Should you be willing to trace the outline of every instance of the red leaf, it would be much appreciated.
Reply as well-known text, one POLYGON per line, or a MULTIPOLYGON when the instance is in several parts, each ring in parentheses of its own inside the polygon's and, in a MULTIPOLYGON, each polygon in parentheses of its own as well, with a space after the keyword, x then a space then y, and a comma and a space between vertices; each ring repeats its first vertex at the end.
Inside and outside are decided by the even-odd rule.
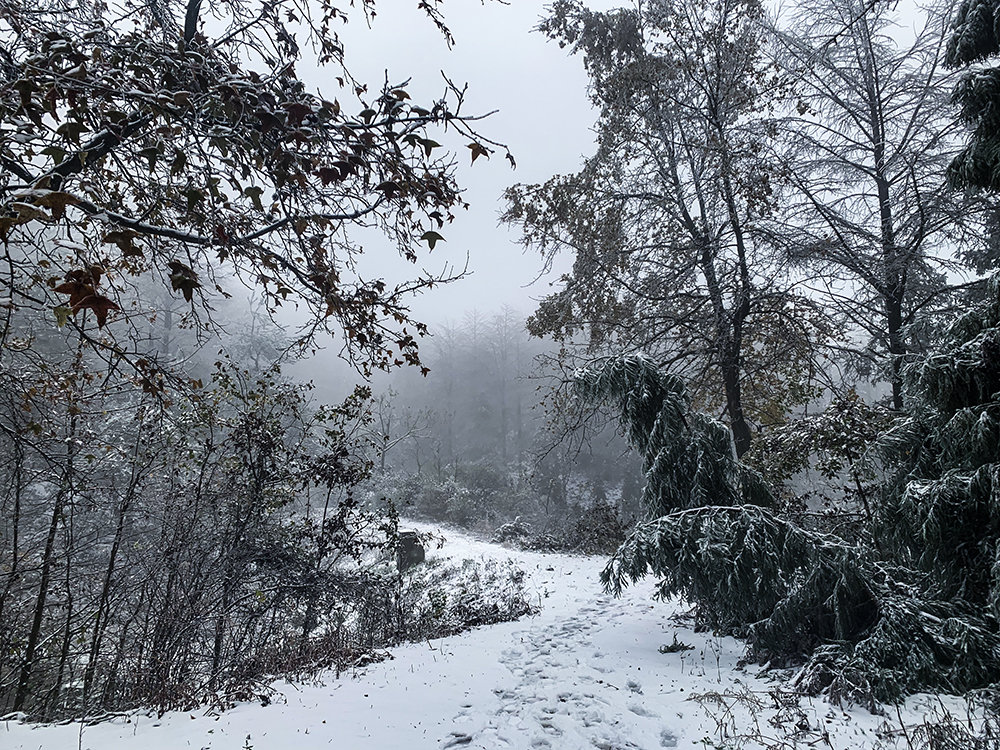
POLYGON ((103 327, 107 321, 108 313, 112 310, 121 310, 115 302, 108 298, 95 293, 85 298, 77 303, 73 306, 73 312, 75 313, 82 309, 92 309, 95 314, 99 328, 103 327))
POLYGON ((70 295, 69 305, 75 309, 81 302, 95 294, 94 288, 90 285, 78 280, 70 280, 59 285, 54 288, 55 293, 70 295))

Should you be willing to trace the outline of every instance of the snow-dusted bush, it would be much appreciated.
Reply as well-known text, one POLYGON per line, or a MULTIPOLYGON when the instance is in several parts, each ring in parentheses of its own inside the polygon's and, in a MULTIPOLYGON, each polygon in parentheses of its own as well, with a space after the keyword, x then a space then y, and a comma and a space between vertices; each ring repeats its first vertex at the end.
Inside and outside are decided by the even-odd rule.
POLYGON ((492 537, 492 542, 513 544, 521 548, 539 551, 562 551, 589 554, 611 554, 625 540, 631 524, 617 507, 608 502, 598 502, 587 505, 572 505, 567 508, 564 522, 544 531, 536 532, 530 524, 518 518, 502 525, 495 530, 492 537))
POLYGON ((517 517, 513 521, 505 523, 500 526, 495 530, 491 539, 492 542, 501 544, 510 543, 522 543, 532 535, 531 525, 517 517))
POLYGON ((390 562, 369 566, 345 568, 326 578, 327 588, 322 616, 307 637, 286 640, 269 649, 259 649, 242 660, 232 695, 253 697, 260 680, 250 678, 270 674, 295 678, 315 675, 327 669, 343 671, 392 657, 386 649, 407 641, 422 641, 454 634, 476 626, 514 620, 533 611, 525 586, 524 572, 511 562, 465 560, 458 564, 432 560, 399 573, 390 562))
POLYGON ((524 571, 511 562, 465 560, 456 565, 433 560, 409 570, 401 576, 395 586, 382 589, 389 592, 387 616, 397 627, 395 634, 387 634, 386 645, 404 640, 419 641, 451 635, 477 626, 514 620, 533 611, 525 587, 524 571))

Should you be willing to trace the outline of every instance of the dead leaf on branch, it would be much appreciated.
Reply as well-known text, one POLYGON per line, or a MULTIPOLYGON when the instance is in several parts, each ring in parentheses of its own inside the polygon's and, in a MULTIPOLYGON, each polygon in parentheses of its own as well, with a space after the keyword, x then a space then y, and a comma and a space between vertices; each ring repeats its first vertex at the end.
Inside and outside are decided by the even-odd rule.
POLYGON ((466 145, 471 151, 471 163, 474 163, 479 156, 484 156, 489 160, 490 150, 478 142, 474 142, 466 145))
POLYGON ((53 308, 53 311, 56 317, 57 326, 60 328, 64 327, 73 311, 71 307, 64 305, 60 305, 53 308))
MULTIPOLYGON (((324 186, 326 186, 333 182, 338 182, 344 179, 348 173, 346 169, 343 170, 335 166, 333 167, 322 167, 318 170, 318 174, 324 186)), ((348 166, 345 162, 338 162, 335 164, 342 164, 348 166)))
POLYGON ((289 102, 282 105, 288 114, 289 124, 297 128, 302 122, 304 118, 313 113, 312 108, 307 104, 296 102, 289 102))
MULTIPOLYGON (((54 292, 69 295, 68 303, 75 313, 78 307, 88 298, 97 295, 96 289, 100 283, 104 270, 100 265, 89 265, 82 269, 73 269, 65 274, 65 281, 52 287, 54 292)), ((54 284, 53 280, 50 284, 54 284)))
POLYGON ((24 221, 39 220, 45 221, 50 219, 49 214, 35 205, 21 202, 15 202, 10 205, 17 213, 19 218, 24 221))
POLYGON ((124 257, 142 257, 143 253, 141 249, 134 244, 133 240, 140 234, 132 229, 123 229, 121 230, 115 230, 105 235, 102 241, 105 243, 117 245, 121 250, 124 257))
POLYGON ((54 291, 61 294, 66 294, 70 295, 69 303, 70 307, 75 309, 82 301, 95 294, 94 288, 89 284, 84 283, 80 281, 67 281, 55 287, 54 291))
POLYGON ((437 232, 433 231, 425 231, 419 239, 427 242, 430 250, 434 249, 437 242, 445 241, 445 238, 437 232))
POLYGON ((77 281, 89 284, 96 288, 99 284, 104 273, 104 268, 96 264, 91 264, 82 269, 75 269, 67 272, 65 278, 70 281, 77 281))
POLYGON ((396 193, 401 191, 401 186, 396 182, 389 180, 390 181, 385 181, 376 186, 374 189, 383 193, 385 197, 390 199, 393 198, 396 193))
POLYGON ((52 218, 57 220, 61 218, 65 212, 66 205, 75 205, 79 203, 79 198, 69 193, 61 191, 38 190, 32 192, 31 196, 34 200, 35 205, 46 207, 52 209, 52 218))
POLYGON ((180 291, 187 302, 191 302, 193 298, 193 293, 195 289, 200 287, 198 280, 198 275, 193 269, 177 260, 174 260, 167 263, 170 270, 169 278, 174 291, 180 291))
POLYGON ((99 328, 103 328, 107 320, 109 312, 113 310, 120 310, 120 307, 112 300, 104 296, 95 293, 90 295, 73 306, 73 313, 75 314, 81 310, 86 309, 90 309, 94 311, 98 324, 99 328))

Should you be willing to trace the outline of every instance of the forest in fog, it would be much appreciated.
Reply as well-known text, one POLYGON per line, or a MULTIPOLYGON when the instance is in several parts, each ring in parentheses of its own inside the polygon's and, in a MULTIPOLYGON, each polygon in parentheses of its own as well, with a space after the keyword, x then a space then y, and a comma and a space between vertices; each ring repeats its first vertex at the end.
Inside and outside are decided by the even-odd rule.
POLYGON ((372 433, 379 461, 370 484, 364 485, 372 497, 393 498, 399 512, 412 517, 451 522, 492 535, 501 527, 512 523, 501 533, 528 536, 541 547, 592 547, 596 552, 614 544, 626 521, 639 515, 642 480, 641 463, 606 418, 591 418, 585 433, 573 428, 582 415, 561 413, 557 397, 550 392, 559 349, 528 335, 523 318, 508 309, 491 316, 473 311, 459 325, 440 327, 421 353, 434 376, 404 373, 373 400, 372 433))
MULTIPOLYGON (((876 707, 918 692, 985 695, 1000 682, 1000 1, 968 0, 913 6, 869 0, 820 0, 777 9, 756 0, 644 0, 609 9, 568 0, 541 7, 535 31, 584 70, 594 140, 573 171, 520 182, 517 163, 533 155, 508 144, 461 79, 444 76, 431 96, 408 76, 364 81, 352 74, 351 55, 379 55, 359 41, 389 4, 300 0, 71 3, 0 0, 0 716, 42 721, 105 716, 140 706, 162 711, 270 700, 273 679, 300 679, 386 660, 386 648, 516 619, 537 610, 515 565, 408 565, 413 523, 440 521, 521 550, 606 556, 600 584, 612 595, 651 575, 660 597, 690 603, 696 628, 743 639, 748 660, 785 668, 795 692, 876 707), (414 303, 463 282, 477 262, 424 271, 469 216, 465 183, 483 170, 503 175, 493 223, 476 232, 512 232, 511 261, 548 273, 532 310, 473 308, 430 327, 414 303)), ((419 0, 421 19, 450 46, 449 2, 419 0)))

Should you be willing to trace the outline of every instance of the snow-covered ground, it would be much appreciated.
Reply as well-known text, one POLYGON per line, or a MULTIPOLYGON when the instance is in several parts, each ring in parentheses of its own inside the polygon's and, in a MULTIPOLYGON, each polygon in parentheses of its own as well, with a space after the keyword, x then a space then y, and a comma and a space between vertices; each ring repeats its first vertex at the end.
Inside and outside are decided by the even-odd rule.
POLYGON ((246 704, 218 715, 182 712, 158 717, 141 713, 91 726, 75 724, 37 726, 11 721, 0 723, 0 749, 173 750, 188 748, 219 750, 310 750, 329 747, 344 750, 415 750, 419 748, 496 748, 560 750, 658 748, 832 748, 840 750, 907 746, 899 722, 916 723, 923 714, 947 708, 962 714, 958 699, 916 698, 888 718, 874 716, 862 708, 842 709, 821 700, 778 694, 779 682, 757 675, 757 665, 739 666, 742 646, 735 640, 694 632, 684 622, 682 604, 652 601, 653 581, 630 588, 619 601, 603 593, 598 580, 603 559, 523 552, 480 542, 453 531, 445 531, 446 544, 428 555, 459 559, 512 558, 525 569, 540 613, 521 621, 480 628, 451 638, 393 648, 394 659, 318 684, 276 684, 283 698, 266 706, 246 704), (659 648, 675 641, 694 648, 663 654, 659 648))

